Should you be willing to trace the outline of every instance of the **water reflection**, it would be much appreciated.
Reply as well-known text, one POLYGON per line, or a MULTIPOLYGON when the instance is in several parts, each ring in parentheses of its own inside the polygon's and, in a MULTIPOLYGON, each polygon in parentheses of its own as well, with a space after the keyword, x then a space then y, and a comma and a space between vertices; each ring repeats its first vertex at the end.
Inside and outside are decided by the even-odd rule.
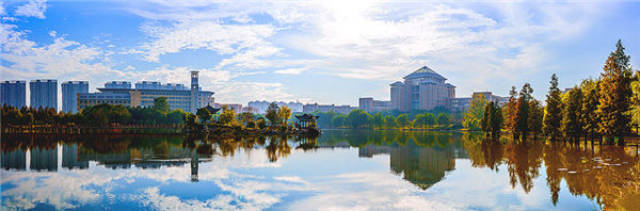
MULTIPOLYGON (((243 203, 254 203, 254 208, 301 208, 295 202, 296 197, 311 197, 335 189, 347 189, 340 194, 352 195, 365 186, 356 188, 351 178, 355 175, 366 175, 373 178, 371 171, 382 169, 418 188, 409 195, 432 203, 436 201, 463 204, 460 209, 477 209, 490 208, 457 199, 456 194, 467 192, 467 187, 444 188, 456 183, 465 184, 471 182, 480 188, 489 188, 486 179, 472 177, 458 178, 479 169, 487 169, 495 178, 503 178, 511 190, 508 194, 516 195, 522 190, 521 200, 543 196, 539 204, 522 204, 520 208, 533 209, 561 208, 567 205, 593 209, 630 209, 640 207, 640 168, 636 148, 592 145, 588 144, 548 143, 533 140, 513 143, 507 139, 495 140, 484 140, 481 134, 461 133, 382 131, 326 131, 320 138, 270 136, 240 137, 124 136, 78 137, 41 137, 27 136, 3 137, 1 157, 2 162, 2 205, 15 208, 41 208, 50 206, 57 209, 71 208, 92 209, 119 204, 124 209, 133 209, 151 206, 162 210, 162 204, 145 204, 142 200, 153 196, 172 201, 165 194, 173 194, 178 200, 187 199, 193 194, 211 208, 243 208, 243 203), (74 180, 78 185, 92 199, 80 200, 83 196, 71 194, 64 200, 39 199, 44 194, 50 198, 60 193, 54 191, 30 195, 22 187, 30 186, 25 181, 40 183, 40 179, 24 180, 27 176, 68 177, 70 171, 90 178, 79 177, 74 180), (230 203, 223 206, 204 197, 212 194, 216 200, 224 199, 230 203), (111 191, 124 184, 133 185, 131 190, 111 191), (168 179, 157 180, 160 172, 170 175, 168 179), (249 161, 254 163, 263 157, 265 162, 246 166, 249 161), (96 180, 103 181, 103 189, 97 189, 96 180), (33 205, 24 205, 24 200, 33 201, 33 205), (453 198, 440 198, 443 192, 453 198), (536 189, 543 189, 546 194, 540 195, 536 189), (112 198, 118 194, 132 197, 112 198), (248 187, 262 187, 249 192, 248 187), (219 166, 230 161, 236 164, 219 166), (243 180, 248 184, 236 184, 243 180), (105 170, 115 173, 106 175, 105 170), (271 192, 275 196, 264 196, 271 192)), ((393 191, 383 192, 381 197, 392 197, 393 191)), ((506 194, 489 189, 487 195, 506 194)), ((394 183, 394 188, 407 189, 394 183)), ((379 180, 367 184, 374 187, 379 180)))

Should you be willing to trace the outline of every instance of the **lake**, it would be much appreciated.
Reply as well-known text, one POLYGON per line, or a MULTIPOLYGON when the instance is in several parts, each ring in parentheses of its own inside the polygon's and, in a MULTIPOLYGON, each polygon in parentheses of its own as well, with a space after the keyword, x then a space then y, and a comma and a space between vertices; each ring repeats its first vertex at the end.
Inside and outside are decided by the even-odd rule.
POLYGON ((167 136, 2 137, 1 201, 3 209, 27 209, 44 210, 67 209, 90 210, 353 210, 564 210, 638 209, 640 205, 640 166, 637 148, 584 144, 554 143, 539 141, 513 142, 504 138, 498 141, 484 140, 480 133, 349 130, 325 130, 319 138, 309 139, 286 137, 257 137, 228 139, 167 136))

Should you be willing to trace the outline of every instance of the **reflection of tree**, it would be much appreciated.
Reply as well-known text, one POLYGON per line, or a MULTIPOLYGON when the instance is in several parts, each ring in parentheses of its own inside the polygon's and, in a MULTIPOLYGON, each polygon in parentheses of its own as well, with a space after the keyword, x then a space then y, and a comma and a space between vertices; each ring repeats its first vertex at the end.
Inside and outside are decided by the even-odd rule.
POLYGON ((521 142, 513 143, 506 146, 505 149, 506 160, 511 181, 512 186, 515 187, 516 180, 519 181, 524 191, 527 193, 533 188, 533 184, 532 180, 539 175, 538 169, 542 163, 541 156, 544 143, 540 142, 535 142, 523 141, 521 142))
POLYGON ((423 189, 426 189, 443 179, 446 171, 450 171, 454 169, 455 165, 455 161, 452 150, 440 150, 433 148, 428 148, 404 146, 390 149, 390 167, 395 174, 403 174, 403 178, 408 181, 423 189))

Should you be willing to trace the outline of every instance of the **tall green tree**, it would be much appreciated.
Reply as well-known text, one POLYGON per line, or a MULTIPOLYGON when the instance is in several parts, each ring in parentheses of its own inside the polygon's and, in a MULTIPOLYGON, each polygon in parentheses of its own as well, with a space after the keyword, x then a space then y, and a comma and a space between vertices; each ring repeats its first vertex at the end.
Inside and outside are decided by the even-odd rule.
POLYGON ((529 106, 529 102, 532 97, 533 90, 529 83, 525 83, 522 88, 519 94, 519 97, 516 104, 515 119, 515 138, 521 135, 523 139, 526 139, 529 129, 528 120, 529 120, 528 116, 530 111, 529 106))
POLYGON ((566 138, 570 138, 574 143, 581 136, 582 132, 581 114, 580 114, 582 106, 582 91, 576 86, 568 92, 568 97, 563 113, 562 129, 564 133, 566 138))
POLYGON ((560 96, 561 92, 558 87, 558 78, 554 73, 551 78, 550 85, 551 85, 548 92, 546 102, 546 108, 543 121, 543 132, 550 140, 554 141, 561 137, 561 133, 560 129, 562 118, 562 107, 563 109, 562 101, 560 96))
POLYGON ((425 116, 425 124, 428 126, 432 126, 436 124, 436 119, 434 114, 432 113, 426 113, 425 116))
POLYGON ((201 108, 196 111, 196 115, 198 118, 202 123, 205 127, 206 128, 207 123, 211 118, 211 114, 208 109, 207 110, 204 106, 203 108, 201 108))
POLYGON ((386 116, 385 117, 385 127, 388 129, 390 129, 398 127, 398 125, 396 120, 392 115, 388 115, 386 116))
POLYGON ((608 139, 610 144, 613 143, 615 137, 618 137, 618 144, 624 145, 624 136, 630 132, 630 125, 631 117, 628 111, 630 110, 630 98, 632 94, 631 85, 631 68, 629 62, 630 56, 626 55, 621 40, 618 40, 615 51, 611 52, 606 62, 601 75, 600 99, 597 111, 599 118, 599 132, 608 139))
POLYGON ((528 123, 529 131, 533 133, 534 137, 535 140, 542 131, 544 112, 544 108, 540 103, 538 100, 533 99, 529 101, 529 108, 528 123))
POLYGON ((488 102, 487 99, 485 99, 484 95, 476 95, 471 99, 469 108, 467 110, 464 115, 464 119, 462 124, 464 128, 470 129, 473 130, 477 130, 481 128, 481 120, 482 120, 485 113, 484 112, 486 106, 488 102))
POLYGON ((347 116, 347 120, 351 125, 352 128, 365 128, 369 127, 369 120, 372 118, 368 113, 361 109, 354 109, 354 110, 350 112, 347 116))
POLYGON ((337 128, 341 128, 345 127, 346 123, 346 116, 344 115, 335 115, 331 120, 333 127, 337 128))

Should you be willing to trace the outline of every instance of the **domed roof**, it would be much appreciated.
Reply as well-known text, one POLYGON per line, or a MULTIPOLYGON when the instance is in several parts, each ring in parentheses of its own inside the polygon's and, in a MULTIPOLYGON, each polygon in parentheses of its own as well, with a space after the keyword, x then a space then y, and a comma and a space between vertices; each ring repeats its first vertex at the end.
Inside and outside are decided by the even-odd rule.
POLYGON ((431 77, 443 80, 446 80, 446 78, 437 73, 433 70, 430 68, 426 66, 423 66, 410 74, 404 77, 404 79, 409 79, 424 78, 431 77))

